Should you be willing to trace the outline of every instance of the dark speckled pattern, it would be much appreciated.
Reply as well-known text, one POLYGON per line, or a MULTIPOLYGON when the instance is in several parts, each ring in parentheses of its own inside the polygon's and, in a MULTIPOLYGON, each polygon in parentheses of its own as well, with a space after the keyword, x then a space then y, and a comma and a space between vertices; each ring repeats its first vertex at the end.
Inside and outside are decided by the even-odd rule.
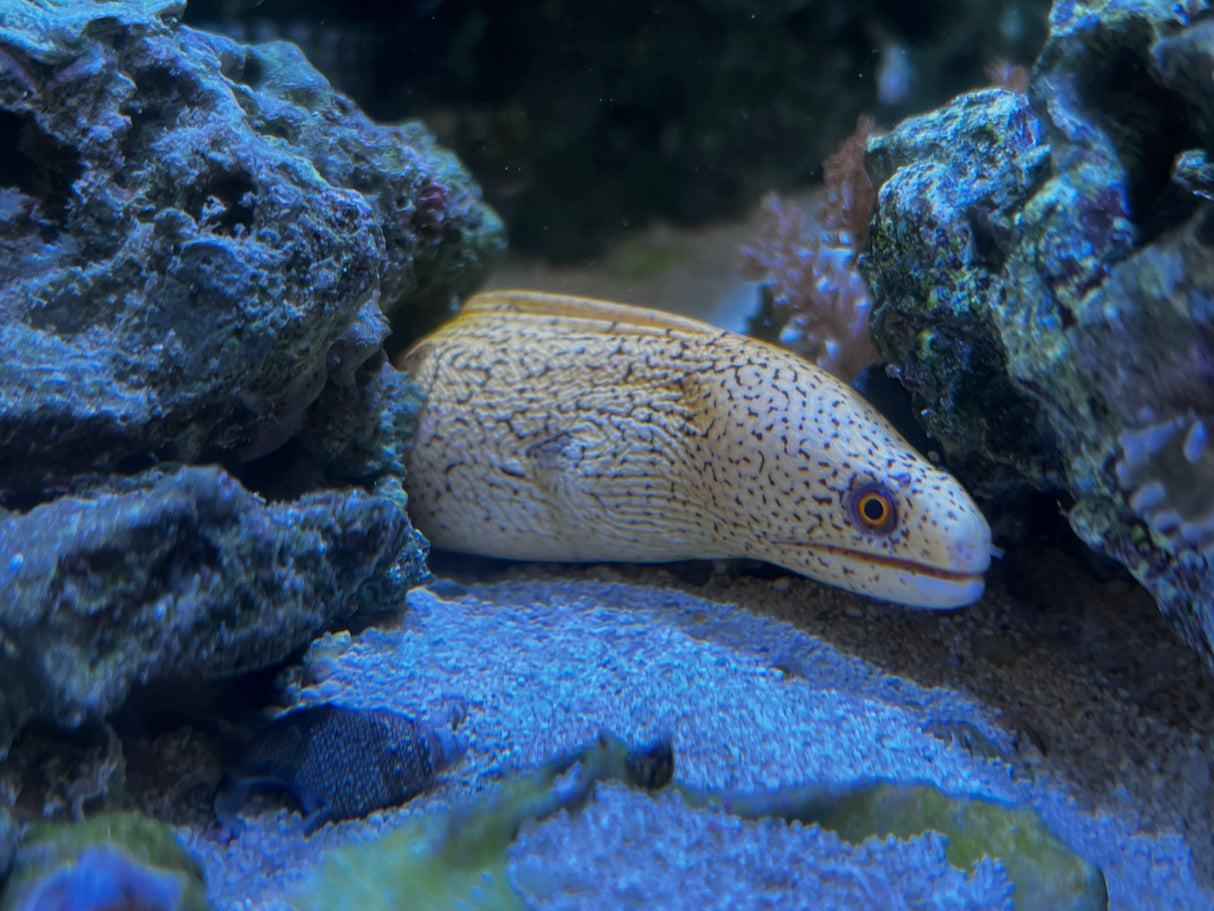
POLYGON ((428 396, 409 458, 407 482, 412 520, 435 547, 508 559, 653 562, 707 558, 753 557, 859 593, 908 605, 945 608, 971 603, 981 595, 991 536, 982 514, 958 482, 923 458, 861 397, 830 374, 782 349, 668 313, 589 299, 522 291, 500 291, 473 297, 456 319, 412 348, 401 362, 428 396), (862 524, 856 508, 874 491, 884 498, 889 522, 862 524))
POLYGON ((234 816, 254 789, 263 786, 280 787, 294 794, 305 814, 305 834, 310 834, 328 822, 363 817, 377 809, 403 803, 430 787, 437 773, 455 757, 448 740, 432 728, 404 714, 386 709, 361 710, 329 704, 295 710, 279 717, 262 729, 246 750, 238 769, 230 774, 215 800, 216 816, 233 829, 241 826, 234 816))

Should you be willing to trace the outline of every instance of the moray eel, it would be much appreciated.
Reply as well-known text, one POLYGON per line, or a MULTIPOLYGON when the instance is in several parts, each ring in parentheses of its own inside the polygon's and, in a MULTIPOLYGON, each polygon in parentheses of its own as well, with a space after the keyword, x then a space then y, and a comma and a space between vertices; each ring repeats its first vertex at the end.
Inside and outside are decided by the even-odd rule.
POLYGON ((478 295, 450 322, 406 352, 398 365, 414 376, 427 397, 408 462, 407 491, 413 521, 437 548, 521 560, 658 562, 698 558, 754 558, 864 595, 913 606, 952 609, 979 598, 992 552, 989 525, 959 482, 918 454, 863 398, 839 380, 785 350, 690 319, 616 303, 512 290, 478 295))
POLYGON ((293 710, 274 719, 258 732, 246 749, 237 768, 228 773, 214 800, 216 818, 235 832, 243 828, 237 813, 254 791, 269 787, 291 792, 305 814, 304 834, 311 834, 327 822, 362 817, 377 809, 403 803, 432 786, 438 773, 453 763, 465 748, 448 727, 419 722, 405 714, 386 709, 358 709, 327 703, 293 710))

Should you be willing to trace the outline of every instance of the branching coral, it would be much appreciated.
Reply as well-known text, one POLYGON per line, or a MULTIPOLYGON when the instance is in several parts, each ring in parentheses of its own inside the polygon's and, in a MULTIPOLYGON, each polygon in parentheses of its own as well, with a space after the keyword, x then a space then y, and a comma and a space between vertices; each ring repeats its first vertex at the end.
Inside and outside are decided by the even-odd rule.
POLYGON ((846 381, 880 359, 868 336, 868 316, 871 305, 865 284, 856 267, 857 256, 867 242, 869 217, 875 200, 875 190, 862 165, 864 143, 876 126, 871 117, 861 116, 856 129, 824 164, 824 185, 811 214, 773 193, 763 201, 763 224, 756 238, 742 252, 744 277, 766 283, 772 296, 775 315, 781 326, 779 342, 846 381))
POLYGON ((998 57, 989 62, 984 71, 990 86, 1019 94, 1027 94, 1030 73, 1028 68, 1022 65, 1016 64, 1006 58, 998 57))

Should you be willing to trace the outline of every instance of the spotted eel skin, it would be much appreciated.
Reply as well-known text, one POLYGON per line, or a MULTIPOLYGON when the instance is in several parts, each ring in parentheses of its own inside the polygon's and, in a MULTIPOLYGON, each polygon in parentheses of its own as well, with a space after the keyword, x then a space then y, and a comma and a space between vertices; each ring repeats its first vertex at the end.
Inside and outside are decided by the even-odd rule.
POLYGON ((991 550, 989 525, 958 481, 925 460, 858 394, 830 375, 785 350, 693 320, 627 305, 513 290, 483 294, 471 299, 455 319, 407 351, 398 364, 414 376, 428 396, 409 457, 407 487, 413 521, 437 548, 519 560, 657 562, 699 558, 754 558, 865 595, 913 606, 947 608, 969 604, 981 595, 991 550))

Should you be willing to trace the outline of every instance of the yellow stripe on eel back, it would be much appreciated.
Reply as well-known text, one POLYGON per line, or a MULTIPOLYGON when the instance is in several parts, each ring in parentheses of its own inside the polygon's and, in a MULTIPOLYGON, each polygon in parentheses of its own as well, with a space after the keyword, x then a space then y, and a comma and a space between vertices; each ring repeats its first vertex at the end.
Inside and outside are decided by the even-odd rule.
POLYGON ((690 319, 609 302, 518 291, 485 293, 472 299, 454 320, 407 351, 401 364, 428 394, 408 463, 407 487, 413 521, 437 548, 521 560, 657 562, 698 558, 757 558, 854 592, 909 605, 948 609, 978 599, 990 557, 990 530, 979 509, 956 480, 920 456, 862 397, 837 379, 785 350, 690 319))

